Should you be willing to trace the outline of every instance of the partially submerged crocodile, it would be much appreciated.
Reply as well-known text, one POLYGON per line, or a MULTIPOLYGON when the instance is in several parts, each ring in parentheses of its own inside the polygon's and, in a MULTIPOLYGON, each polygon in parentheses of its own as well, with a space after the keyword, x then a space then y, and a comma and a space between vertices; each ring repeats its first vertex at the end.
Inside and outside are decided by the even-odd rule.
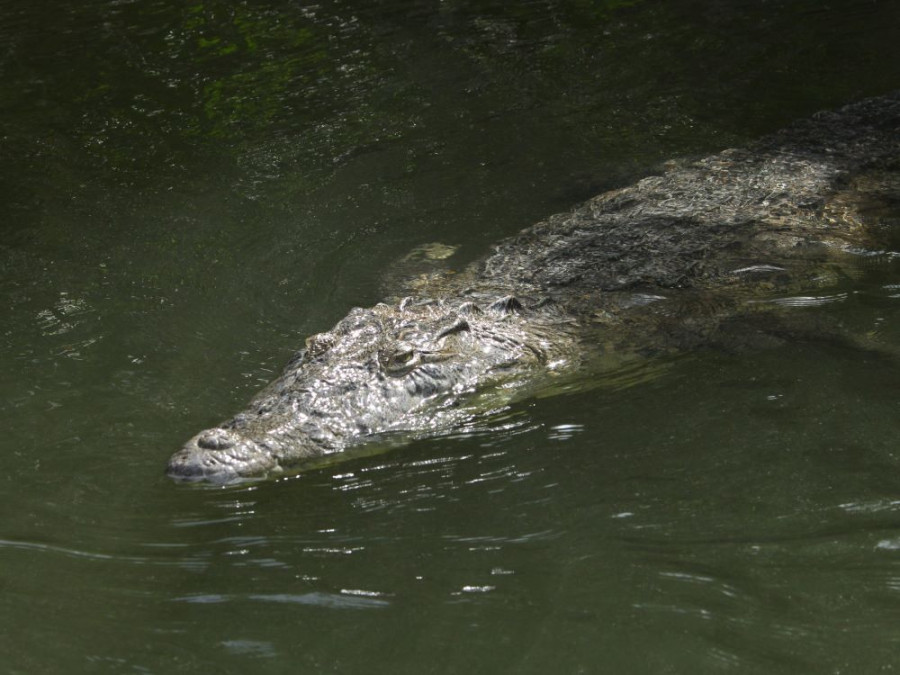
POLYGON ((277 475, 309 462, 400 431, 404 437, 440 434, 468 424, 520 395, 535 394, 598 364, 633 355, 657 354, 721 340, 738 316, 765 316, 756 326, 777 326, 778 320, 760 312, 769 298, 835 283, 853 256, 886 248, 891 235, 884 223, 900 214, 900 96, 899 92, 817 115, 741 150, 728 150, 594 198, 572 212, 551 217, 498 244, 489 255, 457 274, 434 275, 412 286, 411 294, 365 309, 356 307, 330 331, 311 336, 278 378, 252 400, 245 411, 217 427, 201 431, 169 459, 167 472, 172 478, 226 483, 277 475))

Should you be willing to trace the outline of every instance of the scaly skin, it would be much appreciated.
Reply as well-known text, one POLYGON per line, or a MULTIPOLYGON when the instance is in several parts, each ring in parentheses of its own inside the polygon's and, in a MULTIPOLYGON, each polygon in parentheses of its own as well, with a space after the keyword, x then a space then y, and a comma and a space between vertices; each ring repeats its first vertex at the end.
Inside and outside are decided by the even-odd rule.
POLYGON ((748 301, 829 285, 840 278, 856 253, 884 248, 885 227, 867 227, 886 213, 896 220, 900 205, 900 92, 815 116, 741 150, 729 150, 599 196, 570 213, 554 216, 497 245, 490 254, 457 275, 430 277, 409 287, 412 297, 352 311, 329 332, 311 337, 283 373, 248 405, 248 409, 218 427, 200 432, 170 459, 166 472, 175 479, 227 483, 276 475, 390 433, 424 437, 458 428, 516 397, 533 394, 611 354, 651 354, 692 347, 722 338, 730 319, 747 311, 748 301))
POLYGON ((423 436, 463 425, 474 413, 465 403, 478 388, 504 392, 496 400, 508 400, 522 387, 541 377, 565 370, 576 348, 567 317, 550 306, 527 311, 514 300, 503 299, 482 309, 468 299, 416 300, 409 298, 396 305, 380 304, 371 309, 356 308, 330 331, 308 338, 306 347, 287 365, 284 374, 253 399, 247 410, 217 428, 202 431, 169 460, 168 473, 175 478, 221 482, 276 475, 301 462, 336 453, 375 435, 399 431, 423 436))

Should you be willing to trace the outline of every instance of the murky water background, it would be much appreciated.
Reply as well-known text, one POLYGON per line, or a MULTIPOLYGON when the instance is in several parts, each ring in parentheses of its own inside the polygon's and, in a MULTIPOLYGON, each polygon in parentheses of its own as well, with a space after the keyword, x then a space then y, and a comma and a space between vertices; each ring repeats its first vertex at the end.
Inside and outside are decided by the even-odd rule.
MULTIPOLYGON (((746 2, 730 1, 236 3, 91 0, 61 5, 2 0, 0 4, 0 458, 0 656, 3 672, 678 673, 870 673, 891 671, 900 656, 900 461, 897 447, 900 362, 845 346, 810 342, 741 356, 706 352, 677 361, 651 382, 523 402, 510 413, 520 424, 507 432, 436 439, 270 483, 227 490, 173 485, 161 473, 168 455, 197 430, 228 417, 274 375, 307 334, 329 327, 352 306, 377 302, 397 260, 419 243, 459 244, 458 265, 485 252, 489 243, 596 193, 646 174, 671 157, 697 156, 744 142, 812 112, 900 87, 900 4, 883 0, 746 2)), ((900 267, 889 257, 866 266, 843 300, 816 309, 889 344, 900 344, 900 267)))

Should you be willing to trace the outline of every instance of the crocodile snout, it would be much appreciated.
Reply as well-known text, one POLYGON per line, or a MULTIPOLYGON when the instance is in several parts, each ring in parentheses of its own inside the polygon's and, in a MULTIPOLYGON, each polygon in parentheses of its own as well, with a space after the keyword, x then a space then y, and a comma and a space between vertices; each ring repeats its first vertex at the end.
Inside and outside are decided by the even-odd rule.
POLYGON ((185 482, 204 481, 220 484, 239 482, 250 476, 259 476, 280 470, 271 452, 249 439, 230 429, 212 428, 200 432, 171 457, 166 468, 166 473, 169 477, 185 482))
POLYGON ((205 430, 196 437, 196 443, 199 448, 211 450, 224 450, 233 447, 237 441, 236 434, 227 430, 219 428, 205 430))

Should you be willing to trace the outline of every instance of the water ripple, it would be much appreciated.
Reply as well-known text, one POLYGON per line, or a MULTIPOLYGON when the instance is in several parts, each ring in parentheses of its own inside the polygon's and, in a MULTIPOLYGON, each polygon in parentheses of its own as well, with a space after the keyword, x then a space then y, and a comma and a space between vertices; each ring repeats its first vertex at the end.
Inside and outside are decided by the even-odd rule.
MULTIPOLYGON (((173 560, 131 555, 123 555, 102 553, 44 543, 0 539, 0 549, 11 549, 58 554, 66 557, 99 561, 112 561, 142 565, 169 566, 182 566, 200 564, 207 564, 190 558, 173 560)), ((172 548, 185 549, 188 545, 178 544, 146 544, 145 546, 156 548, 172 548)))
POLYGON ((248 600, 254 602, 314 606, 336 609, 380 609, 390 606, 390 602, 384 598, 383 594, 372 591, 348 590, 343 589, 338 593, 317 591, 301 594, 195 594, 173 598, 174 602, 193 604, 221 604, 248 600))

